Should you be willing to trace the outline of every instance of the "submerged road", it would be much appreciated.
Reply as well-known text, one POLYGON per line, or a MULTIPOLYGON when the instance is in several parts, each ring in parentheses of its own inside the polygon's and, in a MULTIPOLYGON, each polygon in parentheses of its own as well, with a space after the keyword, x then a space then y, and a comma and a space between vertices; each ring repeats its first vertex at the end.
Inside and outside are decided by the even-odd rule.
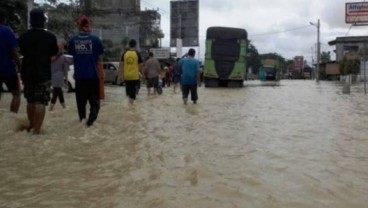
POLYGON ((171 89, 165 88, 162 96, 147 96, 143 86, 137 101, 133 107, 129 106, 123 87, 106 86, 107 99, 103 102, 98 120, 90 129, 78 122, 74 93, 68 93, 66 97, 67 109, 56 106, 54 112, 47 112, 42 134, 37 136, 17 131, 17 127, 26 121, 24 98, 18 116, 8 113, 10 94, 4 94, 0 103, 0 207, 5 208, 85 208, 201 208, 205 207, 218 208, 269 208, 318 208, 325 207, 344 208, 348 207, 366 208, 368 203, 368 95, 364 95, 363 84, 353 85, 351 94, 342 94, 342 84, 335 82, 283 80, 279 82, 246 81, 243 89, 215 88, 199 88, 199 104, 183 105, 180 94, 174 94, 171 89))

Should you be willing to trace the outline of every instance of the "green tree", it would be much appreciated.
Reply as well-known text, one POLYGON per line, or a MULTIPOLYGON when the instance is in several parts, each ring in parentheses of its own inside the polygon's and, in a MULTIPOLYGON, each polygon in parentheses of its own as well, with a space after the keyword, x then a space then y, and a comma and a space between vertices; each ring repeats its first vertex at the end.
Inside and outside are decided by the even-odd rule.
POLYGON ((261 66, 262 65, 260 56, 256 47, 249 41, 248 44, 247 65, 247 72, 251 67, 253 75, 254 74, 258 74, 259 69, 261 66))
POLYGON ((358 60, 353 60, 343 59, 343 60, 339 62, 339 66, 340 74, 342 75, 355 74, 355 75, 359 73, 360 71, 360 61, 358 60))
POLYGON ((325 52, 325 51, 321 53, 321 63, 326 63, 331 61, 331 57, 330 52, 325 52))
POLYGON ((0 3, 0 9, 2 9, 7 15, 7 24, 17 32, 19 33, 25 31, 27 28, 27 5, 25 0, 1 0, 0 3))
POLYGON ((49 20, 48 23, 48 29, 53 32, 57 34, 64 39, 65 43, 67 41, 71 35, 77 31, 76 22, 76 20, 79 14, 77 9, 75 5, 71 4, 70 4, 61 3, 54 6, 52 5, 44 5, 44 6, 48 11, 49 20))
POLYGON ((104 49, 104 61, 118 61, 120 60, 121 50, 121 46, 118 45, 114 45, 113 41, 108 39, 103 39, 102 42, 104 49))
POLYGON ((87 17, 102 15, 97 9, 93 7, 91 0, 70 0, 66 1, 58 0, 47 0, 47 3, 43 4, 43 6, 48 12, 49 20, 48 25, 48 29, 52 31, 64 39, 65 43, 72 34, 77 32, 76 21, 81 14, 89 16, 87 17))

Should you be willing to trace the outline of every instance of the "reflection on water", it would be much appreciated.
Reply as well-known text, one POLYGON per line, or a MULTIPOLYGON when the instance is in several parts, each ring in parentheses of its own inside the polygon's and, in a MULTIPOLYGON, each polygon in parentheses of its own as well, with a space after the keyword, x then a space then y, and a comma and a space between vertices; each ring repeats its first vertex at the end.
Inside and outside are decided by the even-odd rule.
POLYGON ((116 208, 135 207, 149 208, 228 207, 333 207, 337 208, 356 207, 368 207, 368 129, 368 99, 361 84, 352 86, 351 95, 343 94, 341 84, 334 82, 296 81, 267 82, 247 81, 243 89, 211 88, 199 88, 199 104, 183 105, 180 94, 174 94, 171 89, 164 89, 164 95, 147 97, 146 90, 142 89, 134 107, 129 106, 122 87, 107 86, 107 99, 103 102, 100 115, 95 125, 89 128, 78 122, 74 94, 66 94, 67 109, 56 108, 54 112, 47 112, 42 135, 36 136, 16 131, 16 126, 26 121, 24 99, 19 115, 13 115, 7 112, 10 95, 6 93, 0 103, 0 207, 8 208, 19 207, 33 207, 37 208, 64 207, 112 207, 116 208))

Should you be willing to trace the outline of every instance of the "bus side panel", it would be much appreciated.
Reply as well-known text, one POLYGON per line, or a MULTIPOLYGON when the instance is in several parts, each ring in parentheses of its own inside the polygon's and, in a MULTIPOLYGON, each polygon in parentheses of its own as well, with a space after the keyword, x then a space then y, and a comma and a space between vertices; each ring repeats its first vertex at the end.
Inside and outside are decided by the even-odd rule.
POLYGON ((230 76, 229 75, 229 80, 244 80, 244 73, 245 63, 243 62, 239 62, 239 61, 235 63, 233 70, 230 76))
POLYGON ((205 59, 212 59, 212 40, 206 40, 206 45, 205 43, 206 48, 205 53, 205 59))
POLYGON ((205 61, 204 68, 204 77, 217 78, 218 78, 218 75, 216 71, 215 65, 215 61, 210 59, 206 59, 205 61))
POLYGON ((238 61, 235 64, 232 72, 229 77, 230 80, 234 79, 235 80, 244 80, 244 76, 246 71, 246 46, 247 44, 245 40, 241 40, 240 43, 240 53, 238 61))
POLYGON ((210 39, 211 40, 206 40, 206 48, 205 57, 204 70, 204 74, 203 72, 204 77, 218 78, 218 74, 217 74, 215 66, 215 62, 212 58, 212 40, 210 39))

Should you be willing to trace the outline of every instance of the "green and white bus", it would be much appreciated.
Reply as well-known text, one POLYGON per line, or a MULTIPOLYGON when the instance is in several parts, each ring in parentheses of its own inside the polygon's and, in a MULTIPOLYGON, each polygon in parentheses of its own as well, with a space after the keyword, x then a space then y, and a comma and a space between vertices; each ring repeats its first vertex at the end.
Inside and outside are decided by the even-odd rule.
POLYGON ((204 83, 206 87, 216 87, 220 86, 233 87, 243 87, 244 78, 246 71, 246 63, 247 43, 248 43, 246 30, 241 28, 219 27, 211 27, 207 29, 205 59, 203 75, 204 79, 204 83))

